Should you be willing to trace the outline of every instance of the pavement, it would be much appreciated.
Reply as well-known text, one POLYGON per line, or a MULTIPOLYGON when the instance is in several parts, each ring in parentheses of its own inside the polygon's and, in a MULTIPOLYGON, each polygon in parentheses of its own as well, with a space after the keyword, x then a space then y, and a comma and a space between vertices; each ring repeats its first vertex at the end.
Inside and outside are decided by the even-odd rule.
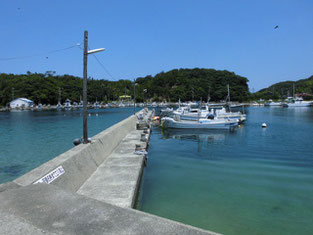
POLYGON ((46 184, 35 184, 8 190, 0 193, 0 234, 119 234, 123 235, 142 234, 147 234, 151 235, 158 234, 177 234, 182 235, 193 234, 206 235, 215 233, 196 228, 132 209, 119 207, 68 191, 57 186, 46 184))

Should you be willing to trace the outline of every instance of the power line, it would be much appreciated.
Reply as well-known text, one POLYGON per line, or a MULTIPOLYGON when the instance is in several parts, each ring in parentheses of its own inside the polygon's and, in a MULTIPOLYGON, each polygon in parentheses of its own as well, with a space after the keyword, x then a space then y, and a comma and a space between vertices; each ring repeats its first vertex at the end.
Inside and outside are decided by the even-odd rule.
POLYGON ((111 74, 100 61, 96 56, 95 54, 92 54, 97 61, 107 74, 114 80, 116 79, 111 75, 111 74))
MULTIPOLYGON (((108 70, 107 68, 106 70, 106 68, 97 57, 95 54, 92 54, 96 60, 103 69, 112 79, 116 81, 116 80, 108 70)), ((79 48, 83 50, 84 49, 79 46, 79 48)), ((88 45, 88 50, 90 50, 89 46, 88 45)))
POLYGON ((18 57, 4 58, 0 58, 0 61, 6 61, 20 59, 33 58, 31 57, 41 56, 49 54, 57 53, 58 52, 68 50, 75 47, 79 47, 80 45, 80 43, 76 43, 78 44, 72 46, 60 49, 58 49, 50 51, 43 53, 41 53, 30 55, 18 57))

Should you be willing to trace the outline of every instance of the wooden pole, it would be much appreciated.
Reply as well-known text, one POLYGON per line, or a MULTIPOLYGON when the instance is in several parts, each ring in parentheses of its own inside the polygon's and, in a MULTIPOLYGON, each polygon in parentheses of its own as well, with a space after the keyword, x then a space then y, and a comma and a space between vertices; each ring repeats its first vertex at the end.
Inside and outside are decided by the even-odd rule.
POLYGON ((84 31, 84 45, 83 64, 83 143, 86 144, 88 143, 88 138, 87 119, 87 111, 88 113, 87 106, 87 65, 88 47, 88 31, 84 31))
POLYGON ((134 116, 136 113, 136 84, 134 80, 134 116))

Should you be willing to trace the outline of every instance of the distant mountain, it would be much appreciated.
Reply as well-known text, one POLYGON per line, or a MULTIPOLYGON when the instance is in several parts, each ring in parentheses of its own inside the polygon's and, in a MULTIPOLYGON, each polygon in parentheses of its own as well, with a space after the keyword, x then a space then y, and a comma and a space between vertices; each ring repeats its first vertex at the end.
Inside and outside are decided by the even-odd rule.
POLYGON ((253 97, 256 99, 262 98, 265 99, 278 99, 285 98, 289 96, 293 96, 293 86, 295 86, 295 94, 300 93, 304 93, 308 94, 313 95, 313 75, 308 78, 295 81, 290 81, 280 82, 272 85, 267 88, 262 89, 259 91, 253 94, 253 97))

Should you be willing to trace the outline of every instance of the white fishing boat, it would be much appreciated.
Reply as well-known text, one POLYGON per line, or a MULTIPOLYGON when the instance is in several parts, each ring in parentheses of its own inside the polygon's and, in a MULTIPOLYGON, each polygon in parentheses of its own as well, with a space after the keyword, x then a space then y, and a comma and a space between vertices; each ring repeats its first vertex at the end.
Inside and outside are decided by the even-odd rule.
POLYGON ((284 105, 283 104, 282 102, 275 102, 270 99, 267 103, 264 104, 264 106, 277 106, 275 107, 280 106, 284 105))
POLYGON ((61 110, 62 108, 62 106, 60 102, 59 101, 56 107, 57 110, 61 110))
POLYGON ((71 110, 72 109, 71 100, 67 99, 66 100, 64 104, 64 109, 67 110, 71 110))
POLYGON ((98 101, 96 101, 93 105, 94 110, 95 109, 99 109, 100 107, 100 105, 98 101))
POLYGON ((174 118, 168 117, 166 117, 162 118, 162 126, 165 128, 189 129, 230 129, 234 128, 239 125, 238 124, 238 120, 226 119, 199 119, 198 121, 182 120, 179 119, 179 116, 174 116, 174 118))
POLYGON ((239 112, 227 112, 225 108, 223 107, 224 108, 215 110, 215 113, 213 113, 216 117, 218 119, 229 119, 238 120, 239 123, 241 123, 245 121, 246 119, 246 114, 242 114, 242 113, 238 111, 239 112))
POLYGON ((206 106, 204 109, 194 109, 189 106, 181 106, 183 107, 179 107, 177 110, 173 111, 173 114, 179 116, 181 120, 197 120, 201 118, 206 118, 210 113, 210 112, 206 106))
POLYGON ((241 113, 242 112, 227 112, 225 108, 223 107, 219 109, 211 108, 207 106, 204 106, 200 108, 202 109, 192 109, 189 107, 182 107, 178 108, 176 111, 173 111, 173 114, 179 116, 181 120, 190 120, 195 121, 199 119, 206 119, 209 117, 214 117, 217 119, 231 119, 238 120, 240 124, 246 120, 246 115, 241 113))
POLYGON ((81 100, 78 105, 77 107, 80 109, 83 108, 83 101, 81 100))
POLYGON ((308 107, 312 106, 313 102, 313 101, 304 101, 301 97, 291 98, 289 96, 288 100, 288 104, 287 102, 284 106, 289 107, 308 107))
POLYGON ((161 109, 161 112, 172 112, 173 110, 173 108, 170 108, 168 107, 164 109, 161 109))

